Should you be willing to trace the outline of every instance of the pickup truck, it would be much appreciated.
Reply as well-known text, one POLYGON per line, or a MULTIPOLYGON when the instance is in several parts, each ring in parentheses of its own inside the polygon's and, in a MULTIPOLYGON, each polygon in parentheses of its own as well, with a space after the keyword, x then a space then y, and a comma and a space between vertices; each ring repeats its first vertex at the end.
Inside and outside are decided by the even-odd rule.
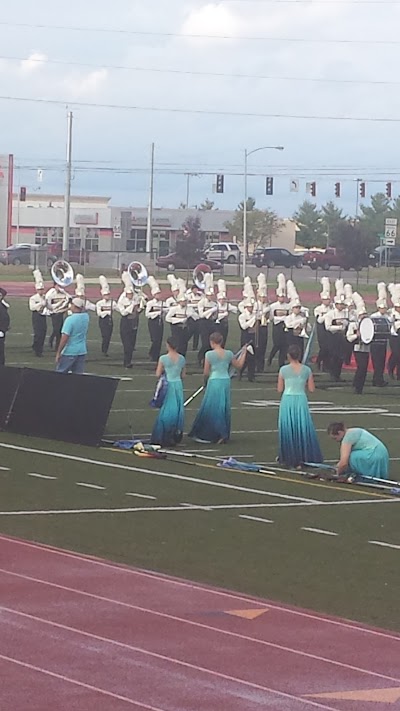
POLYGON ((332 267, 340 268, 345 270, 354 269, 358 271, 365 265, 364 260, 345 254, 345 253, 334 248, 327 248, 325 251, 321 252, 311 250, 305 253, 302 258, 303 264, 308 266, 314 270, 319 269, 328 270, 332 267))

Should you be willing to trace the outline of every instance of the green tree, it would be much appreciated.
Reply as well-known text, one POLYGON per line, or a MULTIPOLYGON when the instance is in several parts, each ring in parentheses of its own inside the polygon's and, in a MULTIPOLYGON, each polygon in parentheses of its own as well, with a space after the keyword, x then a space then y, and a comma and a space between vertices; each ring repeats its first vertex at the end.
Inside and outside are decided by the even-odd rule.
POLYGON ((321 215, 326 235, 326 245, 330 245, 330 237, 333 233, 336 227, 347 220, 347 216, 343 215, 343 210, 337 207, 333 201, 329 201, 326 205, 322 206, 321 211, 321 215))
POLYGON ((185 261, 188 269, 191 263, 196 262, 196 260, 201 261, 201 256, 204 249, 205 239, 205 234, 201 229, 201 221, 199 217, 189 216, 182 225, 182 233, 178 236, 176 244, 176 253, 185 261))
POLYGON ((299 229, 297 234, 296 241, 300 246, 309 248, 314 247, 326 247, 327 240, 326 231, 326 227, 321 213, 317 208, 315 204, 309 201, 305 200, 294 214, 293 218, 299 229))
POLYGON ((203 201, 204 202, 200 204, 199 209, 200 210, 204 211, 205 210, 213 210, 214 208, 215 203, 207 198, 203 201))
POLYGON ((349 266, 356 267, 360 267, 365 266, 368 262, 368 256, 375 243, 374 237, 371 233, 361 222, 347 221, 341 221, 335 227, 331 235, 331 244, 337 248, 345 257, 345 261, 349 266))
MULTIPOLYGON (((390 199, 384 193, 377 193, 371 196, 371 206, 360 205, 360 210, 361 213, 359 221, 366 232, 368 232, 371 237, 373 242, 372 246, 375 246, 379 242, 378 235, 384 231, 385 218, 393 216, 393 210, 390 199)), ((398 199, 395 203, 398 210, 400 207, 398 199)))
MULTIPOLYGON (((247 227, 247 252, 252 251, 261 246, 271 246, 273 238, 277 235, 283 224, 275 212, 267 210, 260 210, 255 207, 255 199, 249 198, 247 202, 247 217, 246 221, 247 227)), ((243 210, 244 204, 242 201, 238 206, 233 220, 224 224, 229 232, 230 238, 235 238, 241 244, 243 244, 243 210)))

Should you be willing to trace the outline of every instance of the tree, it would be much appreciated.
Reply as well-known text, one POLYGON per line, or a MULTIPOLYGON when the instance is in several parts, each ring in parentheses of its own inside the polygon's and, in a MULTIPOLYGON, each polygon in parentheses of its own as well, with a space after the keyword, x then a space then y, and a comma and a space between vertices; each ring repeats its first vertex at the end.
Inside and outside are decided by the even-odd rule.
POLYGON ((330 237, 333 233, 338 225, 347 220, 347 216, 343 215, 343 210, 337 207, 333 201, 329 201, 326 205, 322 206, 321 211, 321 215, 324 227, 326 234, 326 244, 328 245, 330 242, 330 237))
POLYGON ((327 243, 326 228, 321 212, 317 208, 314 203, 306 200, 302 204, 294 214, 293 218, 299 229, 297 235, 296 242, 301 246, 310 248, 313 247, 325 247, 327 243))
MULTIPOLYGON (((370 235, 373 240, 372 246, 376 246, 379 234, 384 232, 385 218, 393 216, 393 211, 390 200, 384 193, 377 193, 371 196, 371 206, 360 205, 360 210, 361 214, 360 219, 360 224, 370 235)), ((398 201, 395 202, 397 208, 399 208, 398 201)))
POLYGON ((214 207, 215 203, 207 198, 206 198, 203 203, 200 204, 199 209, 200 210, 210 210, 214 209, 214 207))
MULTIPOLYGON (((252 197, 247 200, 247 216, 246 220, 247 230, 247 254, 251 246, 253 252, 259 246, 271 246, 274 238, 281 228, 283 223, 274 211, 255 209, 255 201, 252 197)), ((231 222, 225 223, 231 238, 236 238, 239 243, 243 244, 243 210, 244 204, 242 201, 238 206, 234 218, 231 222)))
POLYGON ((176 252, 185 262, 189 269, 189 265, 197 259, 200 261, 202 253, 204 249, 205 239, 205 234, 201 229, 201 221, 199 217, 189 216, 182 225, 182 233, 178 238, 176 244, 176 252))
POLYGON ((368 262, 368 256, 375 243, 374 237, 361 222, 343 221, 337 224, 331 235, 331 244, 337 248, 341 253, 345 255, 345 260, 352 266, 365 266, 368 262))

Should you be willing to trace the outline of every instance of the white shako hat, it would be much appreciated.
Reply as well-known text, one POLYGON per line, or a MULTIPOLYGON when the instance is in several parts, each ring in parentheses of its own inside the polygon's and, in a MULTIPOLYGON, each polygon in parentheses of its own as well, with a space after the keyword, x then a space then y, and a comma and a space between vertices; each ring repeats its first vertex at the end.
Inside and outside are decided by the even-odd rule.
POLYGON ((286 279, 284 274, 282 273, 277 274, 277 279, 278 285, 276 289, 276 295, 279 296, 286 296, 286 279))
POLYGON ((250 277, 246 276, 244 279, 243 286, 242 294, 244 298, 248 297, 255 298, 255 295, 253 285, 252 285, 250 277))
POLYGON ((171 291, 173 292, 179 290, 178 280, 176 279, 175 275, 171 274, 168 274, 167 277, 167 281, 169 282, 171 291))
POLYGON ((387 295, 386 284, 383 282, 379 282, 377 285, 377 291, 378 297, 376 301, 376 306, 379 308, 387 308, 387 295))
POLYGON ((214 294, 214 281, 212 272, 206 272, 204 275, 205 290, 204 291, 206 296, 209 296, 214 294))
POLYGON ((353 297, 353 292, 352 285, 348 283, 347 282, 344 286, 345 302, 348 307, 352 306, 354 302, 353 297))
POLYGON ((36 290, 39 290, 44 289, 44 283, 42 275, 40 270, 38 269, 37 269, 33 271, 33 275, 35 282, 35 286, 36 290))
POLYGON ((217 298, 220 299, 226 299, 227 294, 226 285, 226 281, 223 279, 218 279, 217 284, 217 298))
POLYGON ((157 281, 154 276, 149 276, 148 279, 148 284, 150 288, 152 296, 156 296, 155 295, 160 293, 162 291, 161 290, 157 281))
POLYGON ((343 279, 336 279, 335 284, 336 293, 334 299, 334 303, 337 304, 341 304, 339 303, 345 304, 345 300, 344 283, 343 279))
POLYGON ((359 316, 363 315, 367 313, 367 309, 366 308, 365 303, 362 297, 358 292, 353 292, 352 297, 356 310, 357 316, 359 316))
POLYGON ((330 299, 330 281, 328 277, 322 277, 320 281, 322 289, 320 293, 320 296, 321 300, 328 299, 330 299))
POLYGON ((76 282, 75 295, 79 297, 84 297, 85 295, 85 283, 83 275, 77 273, 76 278, 76 282))
POLYGON ((187 301, 186 288, 186 284, 184 279, 180 278, 178 279, 177 280, 177 285, 178 293, 177 298, 176 296, 178 302, 187 301))
POLYGON ((133 285, 128 271, 124 271, 121 276, 122 281, 124 285, 124 292, 127 294, 134 293, 133 285))
POLYGON ((105 296, 110 294, 110 287, 107 280, 105 276, 101 275, 100 274, 99 279, 101 295, 105 296))
POLYGON ((258 284, 257 293, 258 297, 267 297, 267 284, 265 274, 261 273, 257 276, 257 279, 258 284))

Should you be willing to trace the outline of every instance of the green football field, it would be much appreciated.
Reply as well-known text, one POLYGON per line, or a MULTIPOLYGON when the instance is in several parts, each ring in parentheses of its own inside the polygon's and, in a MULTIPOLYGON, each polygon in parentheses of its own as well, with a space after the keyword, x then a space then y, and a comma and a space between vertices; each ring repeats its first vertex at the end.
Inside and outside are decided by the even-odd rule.
MULTIPOLYGON (((201 445, 185 437, 180 450, 199 455, 190 460, 175 455, 165 460, 152 460, 103 447, 93 448, 0 433, 0 532, 9 534, 241 591, 400 631, 399 597, 400 579, 400 499, 378 489, 312 480, 276 466, 278 397, 276 391, 277 363, 253 383, 236 379, 232 382, 232 440, 227 446, 201 445), (222 457, 230 455, 248 462, 263 463, 266 474, 226 471, 217 465, 222 457)), ((352 395, 350 373, 344 373, 345 382, 332 388, 326 375, 316 375, 317 391, 309 398, 326 460, 336 460, 338 447, 325 433, 330 421, 343 418, 348 425, 363 426, 379 435, 391 451, 391 478, 399 482, 400 391, 396 383, 382 390, 367 384, 363 397, 352 395)), ((122 369, 122 350, 116 325, 109 359, 101 357, 97 319, 91 317, 87 372, 121 377, 105 435, 109 440, 149 434, 156 413, 148 405, 155 386, 154 366, 147 360, 147 323, 142 318, 133 371, 122 369)), ((7 337, 7 364, 54 368, 54 354, 47 349, 43 359, 34 358, 31 349, 30 317, 25 299, 11 299, 12 329, 7 337)), ((185 392, 189 396, 203 381, 193 352, 189 351, 185 392)), ((185 430, 189 428, 200 402, 198 398, 188 407, 185 430)), ((238 333, 233 322, 228 346, 237 349, 238 333)))

